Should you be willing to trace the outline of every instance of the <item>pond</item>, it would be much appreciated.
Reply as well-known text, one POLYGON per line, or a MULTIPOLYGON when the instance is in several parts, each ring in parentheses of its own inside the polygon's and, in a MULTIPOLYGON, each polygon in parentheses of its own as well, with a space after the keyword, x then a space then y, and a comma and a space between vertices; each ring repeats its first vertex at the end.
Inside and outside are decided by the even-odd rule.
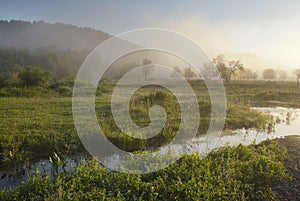
MULTIPOLYGON (((207 140, 203 137, 196 138, 185 144, 173 144, 161 147, 158 151, 159 152, 165 153, 172 150, 174 154, 189 153, 199 152, 200 153, 207 153, 212 149, 228 145, 234 146, 240 144, 248 145, 254 142, 257 143, 261 142, 267 139, 271 139, 278 138, 290 135, 300 135, 300 109, 287 108, 281 107, 253 107, 252 109, 273 115, 277 122, 273 131, 266 133, 266 131, 258 131, 254 129, 241 129, 225 132, 220 136, 211 141, 207 140)), ((33 174, 35 169, 38 169, 41 174, 45 174, 47 173, 51 175, 64 169, 67 172, 71 172, 74 167, 78 166, 85 157, 86 156, 76 156, 78 157, 67 158, 63 160, 61 165, 54 168, 52 164, 49 160, 42 160, 34 164, 28 165, 30 164, 24 165, 23 169, 25 170, 23 175, 18 177, 9 177, 4 173, 0 174, 0 189, 10 189, 24 181, 29 175, 33 174)), ((106 160, 112 165, 120 165, 119 156, 114 155, 106 160)))

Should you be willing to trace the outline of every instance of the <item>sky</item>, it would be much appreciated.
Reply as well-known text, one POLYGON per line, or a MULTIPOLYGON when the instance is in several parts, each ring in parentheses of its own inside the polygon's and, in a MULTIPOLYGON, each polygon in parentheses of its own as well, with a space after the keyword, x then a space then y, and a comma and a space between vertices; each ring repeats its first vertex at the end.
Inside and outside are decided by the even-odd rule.
POLYGON ((179 32, 188 36, 196 42, 212 56, 220 54, 233 55, 248 54, 257 57, 271 65, 289 69, 300 67, 300 1, 296 0, 254 0, 250 1, 242 0, 156 0, 149 1, 141 0, 113 0, 109 1, 97 0, 60 0, 44 1, 36 0, 18 1, 14 0, 8 1, 4 1, 0 0, 0 19, 5 20, 15 19, 29 21, 34 21, 43 20, 51 23, 60 22, 85 27, 89 27, 103 31, 113 35, 126 31, 139 28, 164 28, 179 32))

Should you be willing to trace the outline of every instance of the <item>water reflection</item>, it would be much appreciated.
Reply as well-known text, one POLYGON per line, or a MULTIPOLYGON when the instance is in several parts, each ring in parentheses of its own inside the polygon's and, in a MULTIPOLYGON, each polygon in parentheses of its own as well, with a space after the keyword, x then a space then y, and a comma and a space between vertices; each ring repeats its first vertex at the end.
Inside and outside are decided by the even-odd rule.
MULTIPOLYGON (((217 139, 216 138, 217 143, 215 147, 212 147, 213 143, 207 142, 208 151, 213 148, 221 147, 225 145, 230 145, 232 146, 240 144, 240 143, 246 145, 250 144, 255 141, 257 143, 261 142, 267 139, 273 139, 291 135, 300 135, 300 120, 299 116, 300 112, 300 109, 298 109, 279 107, 272 108, 266 107, 253 107, 253 109, 266 113, 273 115, 276 122, 274 129, 269 133, 264 132, 266 131, 258 131, 254 129, 239 129, 232 132, 228 134, 228 132, 223 135, 217 139)), ((193 152, 198 151, 199 144, 204 143, 200 140, 196 139, 190 143, 189 152, 193 152)))

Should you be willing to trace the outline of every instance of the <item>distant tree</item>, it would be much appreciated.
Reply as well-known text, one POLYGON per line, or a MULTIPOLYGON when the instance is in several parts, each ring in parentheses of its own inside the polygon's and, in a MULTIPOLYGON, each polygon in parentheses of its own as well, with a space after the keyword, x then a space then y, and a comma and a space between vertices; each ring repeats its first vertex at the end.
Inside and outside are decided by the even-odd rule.
POLYGON ((182 70, 177 66, 175 66, 174 69, 178 74, 182 74, 182 70))
POLYGON ((24 68, 19 71, 18 76, 20 83, 21 86, 24 87, 43 86, 45 86, 48 82, 50 78, 50 73, 41 69, 37 67, 31 67, 27 68, 24 68))
POLYGON ((145 80, 147 80, 149 75, 153 72, 154 68, 151 64, 152 64, 152 61, 150 59, 146 58, 145 58, 142 63, 143 65, 142 72, 145 80))
POLYGON ((266 80, 274 80, 276 77, 277 76, 277 72, 273 69, 265 69, 262 74, 262 77, 266 80))
POLYGON ((182 75, 182 70, 178 66, 176 66, 173 69, 175 72, 172 72, 171 77, 178 77, 178 74, 182 75), (179 73, 177 74, 177 73, 179 73), (176 73, 175 73, 176 72, 176 73))
POLYGON ((250 69, 245 69, 241 71, 240 72, 240 78, 246 80, 252 80, 250 79, 254 80, 257 79, 257 73, 253 71, 250 69))
POLYGON ((233 61, 229 61, 228 64, 228 68, 227 68, 228 70, 227 81, 230 81, 232 76, 235 72, 239 70, 240 71, 242 71, 244 68, 242 63, 238 60, 231 60, 233 61))
POLYGON ((213 59, 213 62, 217 68, 220 73, 221 77, 227 81, 230 82, 233 74, 244 69, 243 64, 238 60, 232 60, 227 62, 224 58, 224 56, 222 55, 220 55, 213 59))
POLYGON ((234 78, 236 79, 245 80, 253 80, 257 79, 257 73, 248 68, 245 68, 245 69, 238 72, 234 74, 234 78))
POLYGON ((42 69, 47 71, 51 73, 51 75, 57 79, 65 79, 76 76, 77 71, 88 54, 90 52, 82 51, 78 51, 69 49, 65 50, 58 47, 54 47, 43 47, 32 49, 0 48, 0 72, 4 73, 9 75, 13 71, 23 67, 38 66, 42 69))
POLYGON ((213 78, 217 78, 219 75, 218 71, 216 69, 215 71, 215 66, 213 62, 206 62, 208 63, 203 63, 203 67, 202 65, 203 69, 201 70, 204 70, 200 73, 202 73, 201 75, 204 79, 208 79, 208 80, 213 78))
POLYGON ((300 75, 300 68, 296 69, 294 69, 293 72, 293 74, 295 74, 297 82, 298 83, 299 83, 300 75))
POLYGON ((184 71, 184 75, 187 80, 189 80, 191 78, 196 76, 195 72, 193 71, 191 67, 187 67, 189 68, 185 68, 184 71))
POLYGON ((220 55, 215 58, 213 58, 213 63, 216 67, 218 70, 222 79, 226 80, 227 78, 227 67, 226 62, 223 55, 220 55))
POLYGON ((283 70, 278 69, 277 72, 277 76, 279 81, 284 81, 287 77, 287 72, 283 70))

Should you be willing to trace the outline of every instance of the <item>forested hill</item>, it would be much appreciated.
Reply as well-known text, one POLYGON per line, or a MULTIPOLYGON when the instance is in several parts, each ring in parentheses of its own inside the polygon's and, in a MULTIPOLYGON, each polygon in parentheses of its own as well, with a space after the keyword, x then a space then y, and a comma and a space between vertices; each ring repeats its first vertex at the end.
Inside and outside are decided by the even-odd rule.
MULTIPOLYGON (((15 21, 17 20, 5 21, 0 21, 0 74, 12 80, 24 68, 37 67, 50 73, 52 77, 58 80, 65 79, 74 78, 83 61, 90 52, 102 42, 112 37, 107 33, 89 28, 82 28, 72 25, 68 25, 60 23, 52 24, 41 21, 35 22, 15 21)), ((185 65, 182 61, 162 53, 156 53, 152 51, 135 53, 127 56, 114 63, 104 76, 107 78, 119 78, 130 69, 142 64, 143 59, 147 58, 154 62, 165 61, 164 65, 172 66, 179 65, 185 67, 185 65)), ((134 44, 120 39, 125 46, 137 46, 134 44)), ((9 80, 9 83, 14 82, 9 80)))
POLYGON ((8 21, 4 21, 0 20, 0 47, 14 47, 23 49, 24 48, 31 48, 44 47, 55 46, 64 49, 80 50, 84 49, 91 50, 97 46, 101 42, 111 37, 110 35, 106 33, 101 31, 88 28, 83 28, 75 26, 58 23, 53 24, 42 22, 44 21, 32 22, 18 21, 14 20, 8 21))
MULTIPOLYGON (((13 77, 20 69, 34 66, 47 71, 56 79, 64 79, 75 76, 80 66, 90 51, 91 51, 102 42, 112 37, 112 36, 104 32, 88 28, 83 28, 72 25, 68 25, 60 23, 52 24, 41 21, 35 22, 15 21, 17 20, 6 21, 0 20, 0 74, 4 74, 5 77, 13 77)), ((132 44, 126 42, 123 44, 132 45, 132 44)))

